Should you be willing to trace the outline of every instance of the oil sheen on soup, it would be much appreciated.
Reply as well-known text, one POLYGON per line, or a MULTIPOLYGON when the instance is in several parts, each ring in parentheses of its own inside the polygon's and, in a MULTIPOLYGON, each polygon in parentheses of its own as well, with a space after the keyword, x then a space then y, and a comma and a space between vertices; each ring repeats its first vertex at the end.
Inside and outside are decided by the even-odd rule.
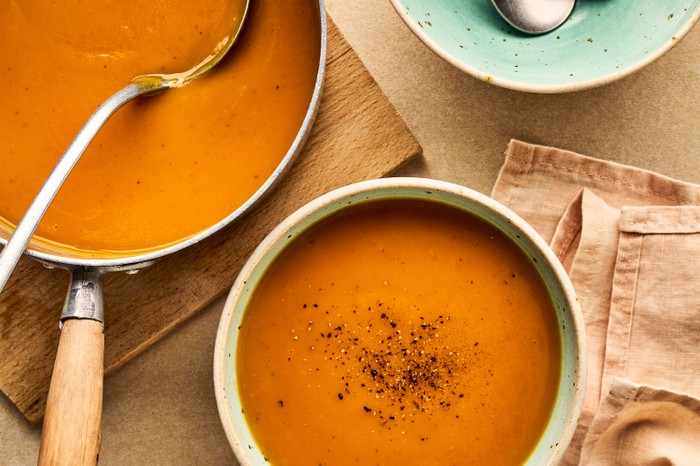
MULTIPOLYGON (((306 114, 315 84, 320 53, 320 27, 318 3, 310 0, 254 0, 240 38, 226 58, 210 72, 184 86, 153 97, 143 97, 122 107, 98 133, 58 194, 37 231, 45 246, 60 247, 81 256, 127 255, 159 249, 199 233, 231 214, 258 190, 278 166, 292 144, 306 114)), ((227 33, 232 15, 240 15, 243 0, 81 1, 0 0, 0 141, 0 218, 6 227, 16 224, 58 160, 92 112, 113 93, 126 86, 136 75, 181 72, 201 62, 227 33)))
POLYGON ((414 200, 390 200, 351 207, 309 229, 282 252, 257 285, 240 326, 236 370, 244 415, 264 456, 274 465, 515 465, 525 460, 544 430, 553 409, 561 366, 560 336, 551 298, 533 265, 513 242, 478 218, 460 210, 437 203, 414 200))

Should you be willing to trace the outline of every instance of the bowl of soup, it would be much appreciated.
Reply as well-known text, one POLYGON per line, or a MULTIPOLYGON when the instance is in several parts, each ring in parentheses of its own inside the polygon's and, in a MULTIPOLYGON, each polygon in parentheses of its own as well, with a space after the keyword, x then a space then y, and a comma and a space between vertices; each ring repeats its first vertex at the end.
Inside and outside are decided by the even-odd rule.
POLYGON ((214 359, 214 375, 218 408, 225 432, 240 463, 253 465, 346 464, 454 464, 531 465, 557 464, 572 438, 581 407, 585 383, 584 327, 572 285, 552 250, 526 222, 495 200, 456 184, 419 178, 390 178, 357 183, 321 196, 287 218, 259 245, 240 273, 225 304, 218 331, 214 359))

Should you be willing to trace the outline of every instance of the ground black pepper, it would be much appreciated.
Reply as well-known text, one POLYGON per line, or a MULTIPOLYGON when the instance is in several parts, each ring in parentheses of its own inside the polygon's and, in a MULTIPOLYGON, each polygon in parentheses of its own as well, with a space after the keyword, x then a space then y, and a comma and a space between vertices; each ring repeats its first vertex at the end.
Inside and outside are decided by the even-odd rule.
MULTIPOLYGON (((455 398, 463 398, 468 387, 456 386, 452 376, 455 371, 463 372, 469 368, 468 355, 463 355, 439 343, 441 330, 447 330, 452 320, 450 315, 440 315, 430 320, 420 316, 419 322, 402 321, 400 312, 380 302, 373 310, 371 305, 365 309, 357 308, 352 311, 356 314, 362 313, 367 315, 367 322, 364 326, 350 327, 328 321, 323 324, 328 330, 316 333, 310 343, 311 350, 323 350, 326 355, 325 359, 336 371, 347 365, 353 368, 341 376, 342 390, 337 393, 338 400, 345 402, 360 401, 359 409, 378 418, 380 424, 385 425, 402 420, 406 421, 415 415, 430 415, 436 409, 449 410, 455 398), (378 402, 375 408, 362 403, 366 398, 355 395, 373 393, 378 402), (379 322, 373 322, 373 317, 379 314, 379 322)), ((320 303, 314 303, 312 308, 318 308, 327 318, 331 314, 320 303)), ((478 349, 469 355, 472 360, 481 353, 478 349)), ((311 332, 315 321, 309 321, 307 330, 311 332)))

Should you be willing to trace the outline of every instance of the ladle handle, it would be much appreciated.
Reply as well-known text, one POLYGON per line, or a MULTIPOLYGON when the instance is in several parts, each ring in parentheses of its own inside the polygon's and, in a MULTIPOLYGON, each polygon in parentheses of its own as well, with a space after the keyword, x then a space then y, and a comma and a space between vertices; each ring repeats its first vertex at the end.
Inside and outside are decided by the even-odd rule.
POLYGON ((104 367, 103 302, 103 271, 89 267, 71 269, 71 283, 61 319, 61 333, 46 407, 38 462, 39 466, 54 465, 79 466, 96 464, 100 448, 104 367))
POLYGON ((153 88, 136 83, 132 83, 110 97, 92 114, 60 159, 45 182, 16 228, 0 254, 0 292, 1 292, 49 206, 69 174, 89 144, 110 116, 123 105, 138 96, 153 92, 153 88))
POLYGON ((44 420, 38 464, 42 466, 53 465, 79 466, 84 465, 95 465, 99 454, 101 438, 102 404, 104 365, 104 339, 102 323, 94 320, 72 319, 65 322, 63 326, 54 367, 44 420))

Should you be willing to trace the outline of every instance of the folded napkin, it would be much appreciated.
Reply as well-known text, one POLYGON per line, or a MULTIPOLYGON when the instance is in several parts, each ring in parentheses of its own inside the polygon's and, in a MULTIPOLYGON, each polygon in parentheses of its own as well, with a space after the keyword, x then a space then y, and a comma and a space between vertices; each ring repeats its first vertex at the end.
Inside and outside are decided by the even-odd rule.
POLYGON ((575 436, 563 464, 616 464, 700 464, 700 436, 677 436, 673 438, 688 447, 673 446, 674 459, 670 461, 665 442, 644 441, 645 455, 621 461, 628 444, 626 432, 635 432, 642 422, 648 429, 644 439, 669 436, 668 424, 694 418, 697 426, 700 391, 700 205, 700 186, 676 180, 648 171, 552 148, 511 141, 506 152, 506 159, 492 192, 492 197, 509 207, 530 223, 550 244, 569 274, 579 299, 586 326, 588 353, 588 378, 584 407, 575 436), (682 406, 681 400, 694 400, 694 417, 671 417, 662 421, 641 421, 639 417, 667 409, 665 403, 682 406), (621 399, 632 400, 630 406, 654 402, 645 410, 624 408, 621 399), (643 383, 645 397, 629 396, 643 383), (676 396, 681 391, 686 398, 676 396))

